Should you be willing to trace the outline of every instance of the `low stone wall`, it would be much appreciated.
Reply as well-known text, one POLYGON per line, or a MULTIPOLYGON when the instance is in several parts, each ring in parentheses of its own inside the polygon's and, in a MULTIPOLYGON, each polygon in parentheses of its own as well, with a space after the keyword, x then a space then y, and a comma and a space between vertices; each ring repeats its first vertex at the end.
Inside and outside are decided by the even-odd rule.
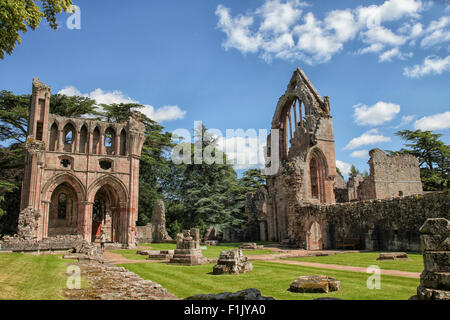
POLYGON ((428 218, 444 218, 449 219, 450 196, 448 191, 399 198, 379 200, 371 200, 330 205, 302 206, 296 206, 293 215, 288 216, 289 226, 289 237, 301 247, 306 248, 309 230, 312 223, 317 221, 320 225, 322 238, 321 242, 324 249, 336 249, 336 241, 346 238, 360 238, 360 249, 395 251, 408 251, 421 252, 419 229, 428 218))
POLYGON ((26 252, 43 251, 64 251, 69 250, 79 245, 85 240, 80 236, 73 236, 68 235, 64 236, 61 236, 46 238, 41 241, 22 239, 18 237, 4 237, 2 241, 0 241, 0 251, 26 252))

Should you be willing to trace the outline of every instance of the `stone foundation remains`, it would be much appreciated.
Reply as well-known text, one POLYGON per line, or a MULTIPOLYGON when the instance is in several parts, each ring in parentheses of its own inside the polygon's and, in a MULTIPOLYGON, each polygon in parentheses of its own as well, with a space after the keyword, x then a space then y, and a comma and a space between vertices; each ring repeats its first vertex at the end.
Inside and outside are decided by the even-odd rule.
POLYGON ((197 265, 209 263, 208 262, 207 258, 203 256, 200 247, 200 242, 199 229, 193 228, 194 229, 182 231, 184 232, 177 235, 177 247, 174 253, 173 257, 170 261, 170 263, 180 264, 185 265, 197 265))
POLYGON ((221 252, 217 265, 214 266, 213 270, 213 274, 239 274, 248 272, 253 270, 253 265, 249 262, 247 257, 243 255, 242 250, 238 249, 233 249, 235 250, 230 250, 221 252))
POLYGON ((327 293, 340 290, 340 282, 334 278, 328 276, 316 275, 311 276, 302 276, 297 279, 291 283, 289 290, 293 292, 308 293, 327 293))
POLYGON ((276 300, 271 297, 264 297, 259 290, 251 288, 253 289, 248 289, 240 291, 234 293, 228 292, 216 294, 201 294, 192 296, 185 299, 186 300, 218 300, 231 301, 250 300, 254 301, 271 300, 276 300))

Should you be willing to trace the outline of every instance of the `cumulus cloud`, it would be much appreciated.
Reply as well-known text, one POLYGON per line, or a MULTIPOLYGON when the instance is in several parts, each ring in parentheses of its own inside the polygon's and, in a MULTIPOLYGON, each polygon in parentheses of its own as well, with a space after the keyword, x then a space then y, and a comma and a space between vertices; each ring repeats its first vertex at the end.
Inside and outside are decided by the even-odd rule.
POLYGON ((396 115, 400 112, 400 105, 392 103, 380 101, 374 105, 369 107, 370 106, 360 104, 354 106, 354 116, 355 122, 359 125, 379 125, 383 123, 388 122, 394 119, 396 115))
POLYGON ((427 56, 424 60, 423 64, 418 64, 411 67, 405 67, 403 71, 404 75, 411 78, 420 78, 424 76, 432 74, 436 75, 440 75, 445 71, 450 71, 450 55, 444 58, 433 55, 430 56, 427 56))
POLYGON ((378 143, 387 142, 391 141, 391 138, 379 134, 377 129, 373 129, 366 132, 359 137, 352 139, 344 148, 344 150, 353 150, 365 145, 370 145, 378 143))
POLYGON ((397 58, 401 60, 405 60, 407 57, 411 57, 413 54, 411 53, 405 54, 401 52, 400 51, 398 47, 397 47, 390 50, 386 51, 379 56, 379 61, 382 62, 388 62, 392 61, 393 58, 397 58))
POLYGON ((405 116, 402 116, 400 124, 394 128, 398 128, 397 129, 402 127, 412 122, 416 117, 416 115, 409 115, 405 116))
POLYGON ((302 60, 309 64, 328 62, 334 55, 343 50, 345 44, 352 40, 361 40, 364 46, 356 52, 360 54, 379 52, 389 46, 380 61, 387 61, 393 57, 404 58, 408 56, 395 51, 388 53, 392 49, 403 45, 409 40, 419 36, 422 32, 422 25, 417 22, 404 27, 401 33, 397 33, 386 27, 382 23, 407 19, 418 19, 424 8, 421 0, 387 0, 380 5, 360 6, 343 10, 334 10, 326 12, 323 19, 318 19, 312 12, 308 12, 306 3, 299 0, 266 0, 259 8, 232 16, 230 9, 222 5, 217 6, 216 13, 218 20, 217 27, 227 35, 222 44, 226 50, 233 48, 238 50, 244 54, 251 53, 258 53, 260 57, 269 62, 274 58, 289 60, 302 60))
POLYGON ((436 130, 440 130, 450 128, 450 111, 448 111, 443 113, 430 116, 423 117, 414 122, 414 127, 417 131, 419 129, 424 131, 429 130, 431 131, 436 130))
POLYGON ((220 136, 217 141, 218 149, 222 151, 226 154, 229 161, 236 170, 255 168, 263 168, 265 164, 264 153, 264 148, 267 143, 256 136, 252 136, 242 137, 244 136, 226 137, 220 136))
POLYGON ((444 16, 438 20, 432 21, 425 31, 426 35, 421 42, 421 46, 427 48, 434 46, 438 44, 443 43, 450 41, 450 17, 444 16))
POLYGON ((368 150, 355 150, 357 151, 353 151, 350 155, 350 157, 355 158, 359 158, 364 159, 369 157, 368 150))
POLYGON ((349 175, 351 172, 351 164, 349 164, 345 162, 338 160, 336 160, 336 167, 339 168, 339 169, 343 175, 349 175))
MULTIPOLYGON (((108 92, 98 88, 89 93, 83 93, 73 86, 67 86, 57 93, 69 96, 80 96, 89 98, 95 100, 98 105, 105 104, 135 103, 138 104, 139 102, 127 96, 122 92, 118 90, 108 92)), ((164 106, 156 110, 153 106, 144 104, 142 108, 138 110, 153 120, 159 122, 178 120, 184 118, 186 112, 177 106, 164 106)))

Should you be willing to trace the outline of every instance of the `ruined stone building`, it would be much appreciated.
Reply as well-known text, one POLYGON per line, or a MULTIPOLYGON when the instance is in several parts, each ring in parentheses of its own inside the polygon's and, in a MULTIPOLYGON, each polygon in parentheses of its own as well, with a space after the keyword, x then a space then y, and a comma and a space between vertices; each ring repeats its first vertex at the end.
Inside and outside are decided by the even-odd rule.
MULTIPOLYGON (((267 177, 267 190, 261 190, 259 194, 253 196, 260 201, 263 201, 261 213, 258 218, 259 222, 260 239, 280 241, 288 237, 288 218, 297 203, 305 204, 336 203, 333 189, 336 170, 334 139, 332 118, 330 114, 330 105, 328 97, 322 98, 318 92, 301 69, 296 69, 285 93, 279 100, 272 122, 272 129, 279 129, 279 152, 281 164, 277 174, 267 177)), ((270 146, 272 137, 269 135, 267 145, 270 146)), ((273 151, 269 149, 267 156, 271 156, 273 151)))
POLYGON ((144 134, 145 126, 140 120, 140 114, 136 113, 125 123, 112 123, 79 118, 66 118, 49 113, 51 92, 49 87, 34 78, 26 145, 25 175, 22 187, 21 210, 19 221, 19 236, 38 241, 46 238, 67 235, 81 235, 86 241, 95 241, 99 237, 101 228, 106 232, 107 241, 134 246, 134 230, 138 216, 139 165, 141 151, 145 138, 144 134))
POLYGON ((328 97, 321 97, 302 70, 298 68, 294 73, 284 95, 279 99, 272 122, 272 129, 279 130, 278 150, 270 150, 276 146, 270 134, 267 141, 266 166, 271 166, 278 151, 281 164, 275 174, 267 176, 267 184, 256 192, 247 194, 246 201, 246 211, 249 217, 247 228, 242 234, 242 240, 279 241, 309 250, 330 249, 349 241, 360 248, 375 249, 420 249, 419 229, 426 219, 431 217, 448 217, 448 193, 420 197, 423 193, 418 159, 409 155, 399 155, 389 156, 379 149, 370 150, 370 175, 365 179, 359 175, 352 177, 347 183, 336 171, 333 121, 330 111, 330 102, 328 97), (413 208, 422 208, 422 212, 415 213, 413 208), (434 201, 434 205, 424 206, 434 201))
POLYGON ((395 155, 389 156, 381 150, 377 148, 369 152, 370 158, 369 162, 370 170, 370 174, 366 179, 359 175, 351 176, 346 184, 341 176, 336 177, 334 190, 336 197, 336 202, 342 202, 368 200, 375 199, 385 199, 422 194, 423 192, 418 159, 411 155, 395 155))

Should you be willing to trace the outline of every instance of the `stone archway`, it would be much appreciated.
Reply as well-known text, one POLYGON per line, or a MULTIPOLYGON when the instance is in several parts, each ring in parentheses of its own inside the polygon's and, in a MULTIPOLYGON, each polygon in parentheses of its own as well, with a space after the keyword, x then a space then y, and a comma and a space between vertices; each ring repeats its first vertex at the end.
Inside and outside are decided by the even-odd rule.
POLYGON ((48 229, 47 236, 52 237, 63 235, 74 235, 78 233, 79 205, 79 200, 76 192, 72 186, 68 182, 63 182, 56 187, 52 193, 50 201, 50 206, 48 216, 48 229))
POLYGON ((320 224, 316 221, 315 221, 311 223, 307 233, 307 249, 310 250, 322 250, 322 232, 320 224))
POLYGON ((94 242, 99 241, 101 230, 105 232, 107 242, 120 242, 120 206, 119 197, 116 190, 110 184, 106 184, 99 188, 94 197, 92 212, 92 216, 91 241, 94 242))

